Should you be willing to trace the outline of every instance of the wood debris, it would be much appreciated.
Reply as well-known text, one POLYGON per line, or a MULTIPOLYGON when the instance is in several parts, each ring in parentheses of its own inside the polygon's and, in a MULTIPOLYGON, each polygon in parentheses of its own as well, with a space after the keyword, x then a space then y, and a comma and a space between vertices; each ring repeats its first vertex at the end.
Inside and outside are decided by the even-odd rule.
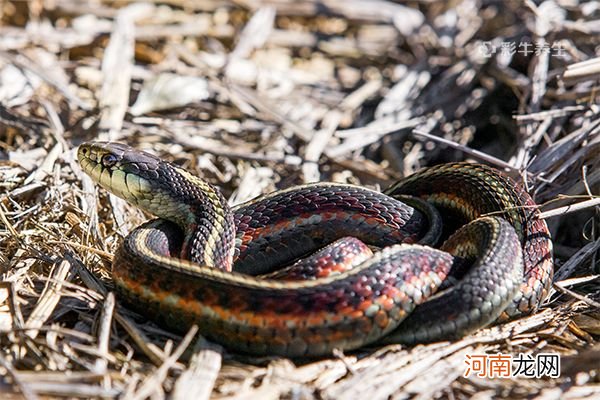
POLYGON ((27 398, 314 398, 425 399, 506 398, 600 398, 600 202, 599 15, 598 2, 548 0, 541 2, 394 2, 390 0, 272 0, 132 2, 58 0, 53 2, 0 2, 0 370, 2 393, 27 398), (121 307, 110 280, 110 259, 124 235, 148 216, 94 186, 75 161, 75 149, 82 141, 119 140, 169 159, 222 188, 233 205, 267 192, 311 181, 338 181, 380 188, 424 166, 465 159, 489 163, 526 182, 542 210, 553 234, 557 270, 553 292, 538 314, 483 330, 460 341, 410 347, 377 345, 319 360, 292 360, 236 354, 199 338, 194 327, 183 337, 168 332, 121 307), (560 378, 482 378, 464 375, 468 354, 557 354, 563 358, 560 378))

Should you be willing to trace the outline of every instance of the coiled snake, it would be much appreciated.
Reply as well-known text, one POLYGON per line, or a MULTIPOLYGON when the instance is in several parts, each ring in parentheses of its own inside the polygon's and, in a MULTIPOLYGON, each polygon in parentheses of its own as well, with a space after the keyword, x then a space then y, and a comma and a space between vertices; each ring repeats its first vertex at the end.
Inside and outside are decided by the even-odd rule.
POLYGON ((348 350, 381 340, 388 342, 413 343, 457 338, 499 319, 509 318, 534 311, 547 294, 553 271, 551 239, 545 222, 538 218, 536 205, 524 189, 502 173, 484 165, 464 163, 446 164, 423 170, 391 186, 382 193, 357 186, 333 183, 308 184, 270 193, 231 209, 217 188, 181 168, 148 154, 117 143, 91 142, 80 145, 77 155, 82 169, 106 190, 159 217, 133 230, 122 243, 113 260, 113 276, 120 299, 139 312, 172 329, 182 332, 195 322, 205 336, 232 349, 255 354, 274 354, 297 357, 328 354, 335 348, 348 350), (286 273, 272 272, 311 253, 315 254, 285 269, 286 273), (439 250, 426 246, 449 236, 439 250), (380 250, 371 255, 366 245, 380 250))

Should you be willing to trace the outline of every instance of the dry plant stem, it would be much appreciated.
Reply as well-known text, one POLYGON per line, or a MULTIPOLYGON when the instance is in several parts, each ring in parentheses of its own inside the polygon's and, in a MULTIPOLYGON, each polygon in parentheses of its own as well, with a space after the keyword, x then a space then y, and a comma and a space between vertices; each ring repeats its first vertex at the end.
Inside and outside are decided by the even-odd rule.
POLYGON ((222 365, 222 351, 218 346, 209 344, 200 337, 194 349, 194 353, 191 358, 188 369, 183 372, 176 381, 173 393, 173 399, 181 399, 192 398, 200 400, 209 399, 214 387, 222 365))
POLYGON ((478 159, 489 163, 503 169, 507 169, 513 171, 520 171, 504 161, 480 151, 472 149, 460 144, 428 133, 420 130, 415 130, 412 132, 417 136, 421 136, 429 140, 441 143, 448 146, 459 150, 470 156, 474 157, 478 159))
POLYGON ((51 279, 48 280, 44 289, 33 311, 24 325, 28 330, 27 334, 31 339, 35 339, 39 333, 39 329, 47 320, 53 312, 61 298, 62 282, 72 278, 71 263, 67 260, 62 260, 57 266, 55 263, 55 270, 51 275, 51 279))
POLYGON ((65 98, 81 109, 86 110, 90 110, 91 106, 72 93, 69 87, 51 77, 45 73, 43 69, 27 58, 22 56, 16 56, 10 53, 0 50, 0 57, 21 68, 29 71, 35 74, 48 83, 53 86, 65 96, 65 98))
POLYGON ((399 123, 392 124, 389 126, 377 126, 358 128, 349 130, 337 131, 336 134, 339 137, 346 138, 342 143, 325 151, 328 157, 337 158, 353 151, 359 150, 380 140, 387 135, 401 131, 405 129, 414 127, 422 123, 422 118, 416 118, 407 121, 403 121, 399 123))
POLYGON ((13 380, 15 384, 19 389, 21 393, 26 400, 36 400, 39 398, 29 385, 20 379, 19 374, 7 360, 0 353, 0 364, 8 373, 13 380))
POLYGON ((289 119, 279 111, 277 105, 268 103, 265 99, 260 98, 258 94, 249 89, 233 84, 228 85, 232 91, 239 95, 250 104, 262 112, 268 115, 276 121, 280 123, 285 127, 290 130, 300 139, 305 142, 310 141, 314 134, 312 131, 304 128, 298 123, 289 119))
MULTIPOLYGON (((600 246, 596 226, 600 180, 600 126, 597 81, 600 29, 589 2, 458 2, 454 3, 332 0, 201 2, 178 0, 156 3, 102 1, 10 2, 3 8, 0 29, 0 323, 2 390, 14 389, 13 397, 92 398, 130 398, 145 393, 152 398, 336 398, 340 395, 376 399, 551 398, 600 398, 594 363, 588 360, 598 343, 599 279, 593 274, 600 246), (460 341, 409 348, 379 345, 331 358, 301 361, 248 357, 198 342, 189 361, 169 359, 180 338, 123 309, 111 294, 110 263, 122 236, 146 217, 130 207, 109 199, 81 173, 72 151, 83 141, 102 138, 122 141, 165 157, 216 185, 234 202, 310 180, 335 181, 382 188, 420 167, 469 157, 525 177, 551 229, 557 264, 554 292, 536 315, 478 332, 460 341), (463 378, 466 354, 530 354, 559 353, 566 368, 559 379, 513 377, 508 379, 463 378), (202 100, 134 116, 127 113, 148 81, 164 73, 180 78, 206 79, 208 96, 202 100), (562 54, 535 52, 535 39, 562 46, 562 54), (513 40, 533 45, 527 55, 519 42, 512 56, 503 45, 513 40), (490 43, 498 50, 487 58, 480 50, 490 43)), ((151 100, 164 99, 162 90, 155 91, 151 100)))
POLYGON ((600 249, 600 239, 597 239, 593 242, 589 243, 577 251, 556 273, 554 279, 555 282, 559 282, 565 279, 574 274, 577 268, 585 261, 594 254, 600 249))
POLYGON ((566 206, 555 209, 542 212, 538 217, 544 219, 564 215, 574 212, 580 211, 600 205, 600 197, 592 199, 566 206))
MULTIPOLYGON (((113 293, 109 293, 106 297, 103 306, 98 332, 98 351, 100 356, 96 361, 94 371, 99 374, 104 375, 106 374, 108 363, 107 359, 109 356, 109 348, 110 332, 112 321, 115 305, 115 298, 113 293)), ((104 382, 107 384, 110 382, 104 382)))
POLYGON ((320 174, 318 166, 319 159, 325 150, 327 145, 339 124, 341 118, 341 114, 337 112, 330 112, 327 117, 324 118, 324 126, 321 130, 317 131, 307 145, 305 153, 305 162, 302 169, 304 176, 304 183, 320 181, 320 174))
POLYGON ((135 394, 131 398, 135 400, 141 400, 146 398, 154 393, 161 393, 162 391, 160 388, 170 368, 172 368, 192 341, 198 330, 197 326, 193 326, 184 337, 172 355, 166 358, 160 366, 155 372, 142 382, 141 386, 135 394))
POLYGON ((576 299, 581 301, 598 310, 600 310, 600 302, 596 302, 585 296, 583 296, 558 284, 554 284, 553 287, 558 291, 564 294, 566 294, 576 299))
POLYGON ((104 80, 100 101, 100 106, 103 111, 100 117, 99 127, 101 131, 108 132, 108 139, 114 139, 118 136, 128 104, 128 94, 130 89, 131 73, 133 65, 134 47, 134 14, 131 8, 126 7, 120 11, 116 18, 113 32, 102 61, 102 69, 104 80))

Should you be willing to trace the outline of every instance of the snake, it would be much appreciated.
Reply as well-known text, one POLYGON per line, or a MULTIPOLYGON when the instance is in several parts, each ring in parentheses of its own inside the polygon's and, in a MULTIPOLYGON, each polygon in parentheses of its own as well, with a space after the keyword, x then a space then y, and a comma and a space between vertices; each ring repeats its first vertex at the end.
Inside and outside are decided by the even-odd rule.
POLYGON ((498 170, 482 164, 462 162, 442 164, 424 169, 397 182, 381 192, 357 185, 326 182, 310 183, 279 190, 232 207, 217 187, 181 167, 149 153, 115 142, 85 142, 78 147, 77 156, 81 169, 101 187, 158 218, 146 222, 129 232, 117 249, 112 262, 112 277, 119 300, 132 310, 173 331, 182 333, 196 324, 201 334, 229 349, 247 354, 298 357, 325 356, 337 349, 345 352, 380 343, 414 344, 458 339, 490 324, 516 318, 536 311, 547 295, 553 272, 552 243, 548 228, 526 188, 498 170))

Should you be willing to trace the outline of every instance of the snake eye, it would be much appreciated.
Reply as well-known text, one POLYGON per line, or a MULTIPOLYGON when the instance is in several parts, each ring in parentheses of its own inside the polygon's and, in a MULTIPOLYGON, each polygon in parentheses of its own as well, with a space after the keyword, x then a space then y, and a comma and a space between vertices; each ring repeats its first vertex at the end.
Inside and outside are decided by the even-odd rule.
POLYGON ((103 166, 107 168, 109 168, 113 166, 117 163, 117 158, 115 155, 111 154, 106 154, 102 156, 101 161, 103 166))

